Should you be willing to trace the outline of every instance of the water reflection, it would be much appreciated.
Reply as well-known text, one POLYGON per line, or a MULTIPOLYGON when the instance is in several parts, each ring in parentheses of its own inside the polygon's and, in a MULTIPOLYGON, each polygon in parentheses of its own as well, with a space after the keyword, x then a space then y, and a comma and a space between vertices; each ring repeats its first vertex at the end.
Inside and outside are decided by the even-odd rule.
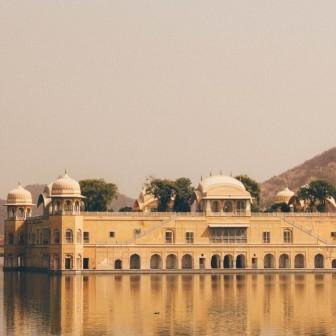
POLYGON ((333 322, 336 311, 336 305, 333 295, 336 285, 336 277, 332 274, 316 274, 214 275, 100 275, 55 277, 42 274, 12 273, 1 274, 0 284, 3 289, 0 299, 4 302, 3 322, 4 334, 17 335, 149 335, 336 335, 336 329, 333 322))

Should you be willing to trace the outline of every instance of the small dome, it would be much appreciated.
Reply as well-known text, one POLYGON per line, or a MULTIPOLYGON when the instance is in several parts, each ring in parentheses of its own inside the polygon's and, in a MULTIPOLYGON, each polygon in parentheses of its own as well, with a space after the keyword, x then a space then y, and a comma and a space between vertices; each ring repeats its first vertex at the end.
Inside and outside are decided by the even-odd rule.
POLYGON ((246 189, 243 183, 237 179, 230 176, 220 175, 215 176, 211 176, 201 181, 197 189, 196 196, 198 201, 202 199, 240 199, 251 200, 251 195, 246 189))
POLYGON ((243 191, 246 191, 245 187, 241 181, 230 176, 220 175, 215 175, 217 176, 212 176, 207 178, 200 182, 200 186, 203 192, 205 192, 209 189, 214 186, 230 187, 234 187, 239 189, 243 191))
POLYGON ((75 197, 82 197, 79 183, 75 180, 69 177, 67 173, 62 177, 58 178, 52 185, 51 190, 51 196, 68 197, 68 196, 75 197))
POLYGON ((7 204, 5 205, 33 205, 32 202, 32 197, 31 193, 20 185, 19 186, 8 193, 7 200, 7 204))
POLYGON ((287 203, 288 205, 289 200, 293 197, 295 193, 292 191, 287 187, 285 189, 277 193, 275 198, 275 202, 278 203, 287 203))

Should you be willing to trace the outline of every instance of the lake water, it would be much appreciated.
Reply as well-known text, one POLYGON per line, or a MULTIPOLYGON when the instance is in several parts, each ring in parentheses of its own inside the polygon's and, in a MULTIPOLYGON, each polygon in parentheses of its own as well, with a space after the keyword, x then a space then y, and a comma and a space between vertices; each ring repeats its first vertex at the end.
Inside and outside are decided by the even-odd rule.
POLYGON ((336 335, 336 274, 260 274, 232 275, 226 274, 188 275, 100 275, 50 276, 46 274, 22 273, 4 273, 0 272, 0 321, 3 335, 150 335, 320 335, 336 335))

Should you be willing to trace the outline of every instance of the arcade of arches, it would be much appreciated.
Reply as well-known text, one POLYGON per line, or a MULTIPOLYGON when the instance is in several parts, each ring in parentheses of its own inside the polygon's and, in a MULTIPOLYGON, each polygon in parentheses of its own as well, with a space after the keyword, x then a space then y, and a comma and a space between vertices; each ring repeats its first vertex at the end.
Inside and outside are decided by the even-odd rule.
MULTIPOLYGON (((257 269, 302 269, 307 268, 305 255, 301 253, 297 253, 292 257, 286 253, 282 253, 277 257, 272 253, 266 253, 259 265, 257 258, 253 258, 249 264, 245 253, 235 255, 228 253, 221 256, 220 254, 216 253, 212 254, 208 260, 203 254, 197 258, 193 257, 189 252, 179 257, 175 254, 169 254, 165 257, 158 253, 154 253, 150 256, 148 265, 142 261, 146 258, 142 258, 140 254, 135 253, 130 255, 129 260, 129 266, 120 259, 116 259, 114 262, 114 269, 123 270, 121 269, 139 270, 143 269, 158 270, 175 270, 210 269, 214 270, 218 269, 244 269, 248 268, 257 269)), ((325 261, 326 257, 322 254, 319 253, 314 256, 314 263, 312 268, 318 269, 325 268, 325 261)), ((336 259, 331 260, 331 267, 336 269, 336 259)))

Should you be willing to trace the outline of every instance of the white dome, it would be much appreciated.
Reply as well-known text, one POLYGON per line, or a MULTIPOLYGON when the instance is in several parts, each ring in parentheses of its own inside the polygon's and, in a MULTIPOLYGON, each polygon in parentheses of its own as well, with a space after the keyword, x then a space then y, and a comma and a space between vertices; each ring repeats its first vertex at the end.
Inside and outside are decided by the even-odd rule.
POLYGON ((65 175, 56 180, 52 185, 51 190, 51 196, 68 197, 68 196, 73 197, 82 197, 79 183, 75 180, 69 177, 67 173, 65 173, 65 175))
POLYGON ((8 193, 7 200, 7 204, 5 205, 33 205, 32 202, 32 197, 31 193, 20 185, 19 186, 8 193))
POLYGON ((289 201, 295 193, 292 191, 287 187, 285 189, 277 193, 275 199, 276 203, 288 203, 289 201))
POLYGON ((207 178, 200 182, 199 186, 200 186, 203 192, 207 192, 207 190, 211 187, 215 186, 230 187, 234 187, 239 189, 242 191, 246 191, 245 187, 242 182, 237 179, 230 176, 220 175, 215 175, 217 176, 212 176, 207 178))

